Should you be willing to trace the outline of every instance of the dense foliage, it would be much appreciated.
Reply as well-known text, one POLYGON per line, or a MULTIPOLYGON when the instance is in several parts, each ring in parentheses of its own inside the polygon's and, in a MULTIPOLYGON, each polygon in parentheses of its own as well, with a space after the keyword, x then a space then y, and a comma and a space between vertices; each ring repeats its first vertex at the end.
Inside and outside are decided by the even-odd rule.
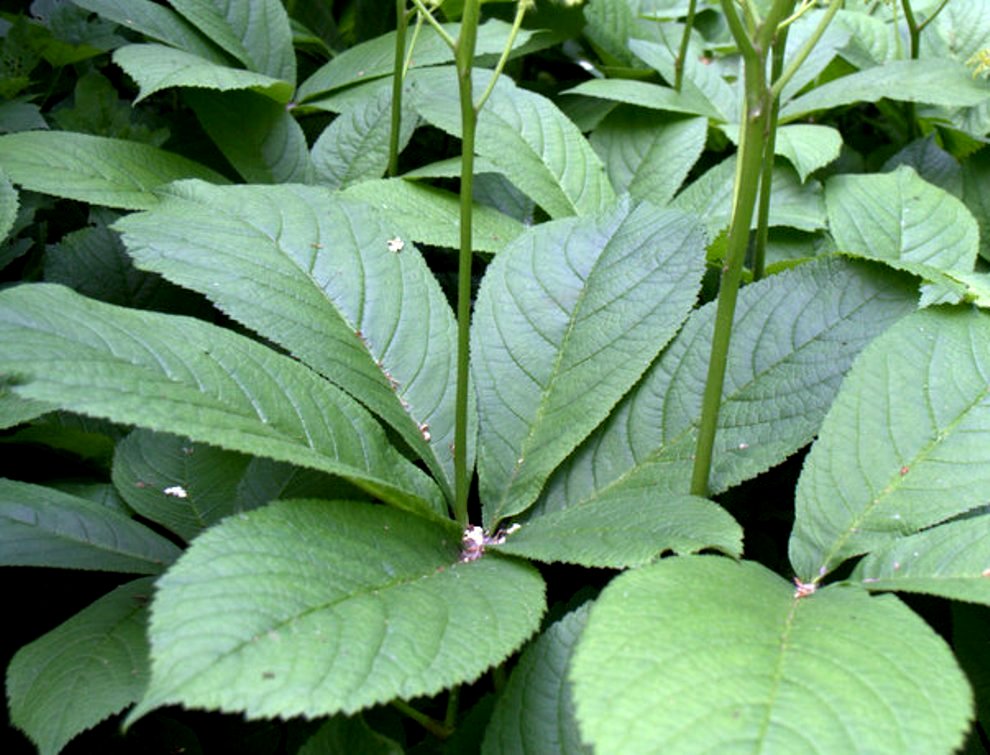
POLYGON ((578 2, 202 0, 35 0, 28 10, 3 12, 0 123, 0 561, 13 588, 7 622, 19 626, 5 672, 9 720, 41 752, 469 753, 941 752, 990 750, 990 179, 990 13, 984 0, 589 0, 578 2))

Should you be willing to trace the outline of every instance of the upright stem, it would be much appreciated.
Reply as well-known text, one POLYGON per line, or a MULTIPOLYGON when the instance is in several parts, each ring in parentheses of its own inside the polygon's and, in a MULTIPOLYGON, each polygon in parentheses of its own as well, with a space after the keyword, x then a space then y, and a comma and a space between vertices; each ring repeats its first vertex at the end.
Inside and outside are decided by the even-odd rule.
POLYGON ((674 86, 675 90, 680 91, 682 87, 684 70, 687 53, 696 10, 696 0, 690 0, 685 25, 680 44, 679 51, 674 63, 675 75, 675 79, 674 86))
POLYGON ((402 91, 405 67, 405 47, 408 18, 406 11, 406 0, 396 0, 396 9, 397 21, 391 108, 391 118, 387 175, 392 178, 397 174, 401 121, 402 99, 402 91))

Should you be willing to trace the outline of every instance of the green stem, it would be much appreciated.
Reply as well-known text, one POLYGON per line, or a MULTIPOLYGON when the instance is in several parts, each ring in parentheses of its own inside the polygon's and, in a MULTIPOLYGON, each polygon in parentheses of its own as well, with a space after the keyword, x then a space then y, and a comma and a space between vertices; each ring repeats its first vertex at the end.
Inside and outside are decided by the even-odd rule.
POLYGON ((445 43, 453 50, 457 43, 436 19, 428 8, 423 4, 422 0, 413 0, 413 3, 420 14, 434 29, 445 43))
POLYGON ((472 234, 473 187, 473 166, 475 146, 475 134, 478 111, 473 102, 472 69, 480 11, 480 0, 466 0, 462 15, 460 32, 454 49, 458 81, 462 127, 462 145, 460 203, 460 239, 457 306, 458 340, 454 454, 455 480, 454 517, 463 528, 468 524, 468 498, 470 479, 467 464, 469 349, 471 302, 471 272, 473 255, 472 234))
POLYGON ((941 0, 940 4, 935 9, 927 18, 918 25, 919 34, 924 30, 927 25, 933 21, 946 6, 949 0, 941 0))
POLYGON ((452 728, 435 720, 401 700, 395 700, 390 703, 398 711, 421 726, 436 737, 442 740, 450 737, 453 732, 452 728))
POLYGON ((677 57, 674 64, 675 72, 674 90, 680 91, 682 87, 685 62, 688 50, 689 42, 696 11, 696 0, 690 0, 684 29, 681 40, 677 57))
POLYGON ((910 48, 909 53, 911 59, 918 59, 920 43, 920 29, 916 21, 911 5, 910 0, 902 0, 902 4, 906 22, 908 27, 910 48))
POLYGON ((452 731, 455 727, 459 711, 460 689, 460 685, 456 685, 448 691, 447 707, 445 713, 444 725, 452 731))
POLYGON ((783 90, 800 68, 820 39, 842 5, 844 0, 832 0, 815 30, 792 59, 781 75, 773 79, 770 95, 774 100, 779 100, 783 90))
POLYGON ((499 78, 510 55, 521 26, 522 21, 528 6, 526 0, 520 0, 517 4, 517 9, 513 24, 508 39, 498 62, 493 72, 490 80, 485 90, 475 105, 476 112, 480 112, 488 98, 494 89, 498 78, 499 78))
POLYGON ((405 0, 396 0, 396 11, 397 17, 396 40, 394 56, 393 84, 391 106, 391 118, 387 175, 393 178, 397 173, 401 122, 402 92, 405 68, 405 46, 408 23, 405 0))

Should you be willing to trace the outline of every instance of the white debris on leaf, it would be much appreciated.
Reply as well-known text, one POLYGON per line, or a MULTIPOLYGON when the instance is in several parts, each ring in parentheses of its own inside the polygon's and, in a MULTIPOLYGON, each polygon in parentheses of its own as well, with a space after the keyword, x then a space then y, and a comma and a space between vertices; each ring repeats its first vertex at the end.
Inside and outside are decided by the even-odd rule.
POLYGON ((516 523, 505 529, 500 529, 493 536, 486 535, 480 526, 468 526, 465 530, 462 537, 462 548, 460 560, 463 563, 474 561, 481 557, 485 551, 485 547, 491 545, 500 545, 505 543, 507 537, 520 529, 521 525, 516 523))
POLYGON ((182 499, 187 498, 188 494, 184 487, 176 485, 164 489, 164 494, 170 496, 182 499))
POLYGON ((404 241, 400 237, 396 236, 397 237, 392 238, 387 241, 388 250, 394 253, 398 253, 402 251, 404 247, 404 241))
POLYGON ((805 583, 801 582, 796 576, 793 581, 796 586, 796 589, 794 595, 795 598, 803 598, 814 594, 817 589, 817 585, 815 582, 805 583))

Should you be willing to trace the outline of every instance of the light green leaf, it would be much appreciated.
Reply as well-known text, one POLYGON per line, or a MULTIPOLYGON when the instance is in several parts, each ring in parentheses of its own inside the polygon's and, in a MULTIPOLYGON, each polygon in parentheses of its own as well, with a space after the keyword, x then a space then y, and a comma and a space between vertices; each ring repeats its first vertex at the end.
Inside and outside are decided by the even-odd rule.
POLYGON ((437 516, 444 509, 438 491, 428 478, 390 446, 381 428, 360 405, 298 362, 230 331, 189 318, 125 309, 88 300, 62 287, 41 284, 19 286, 0 292, 0 369, 22 381, 14 389, 19 395, 47 402, 76 412, 185 436, 206 443, 337 474, 393 504, 437 516))
POLYGON ((154 189, 172 181, 185 178, 197 178, 217 184, 227 183, 226 179, 208 168, 185 158, 144 144, 69 132, 33 131, 0 135, 0 166, 14 182, 29 190, 93 204, 128 209, 147 209, 159 203, 154 189))
POLYGON ((932 33, 924 35, 922 48, 927 58, 951 57, 964 63, 973 55, 986 47, 990 36, 990 19, 981 0, 956 0, 942 8, 934 22, 932 33))
POLYGON ((811 173, 837 159, 842 145, 842 136, 834 127, 806 124, 784 126, 778 129, 775 144, 775 154, 785 156, 797 171, 803 184, 811 173))
MULTIPOLYGON (((711 489, 717 493, 765 471, 811 442, 854 358, 869 341, 915 308, 916 289, 913 282, 876 266, 822 257, 743 288, 739 294, 710 482, 711 489)), ((687 493, 709 356, 715 306, 711 303, 694 312, 678 336, 606 421, 553 476, 534 514, 624 495, 626 490, 687 493)))
MULTIPOLYGON (((478 117, 476 151, 504 173, 506 177, 544 209, 552 218, 596 213, 610 204, 615 196, 601 162, 581 133, 551 101, 531 91, 517 87, 508 77, 501 77, 478 117)), ((411 79, 412 104, 423 118, 435 126, 457 137, 461 136, 461 119, 455 71, 451 66, 417 71, 411 79)), ((474 71, 474 87, 480 93, 487 85, 492 73, 483 69, 474 71)))
POLYGON ((482 755, 510 755, 533 753, 553 753, 557 755, 586 755, 590 750, 581 743, 574 714, 571 686, 566 676, 572 655, 586 623, 591 603, 586 603, 551 625, 521 655, 497 701, 485 733, 481 749, 482 755))
POLYGON ((478 399, 480 429, 479 474, 485 521, 490 525, 524 510, 534 501, 550 473, 607 414, 618 399, 630 388, 677 329, 695 301, 702 273, 705 239, 695 220, 681 213, 623 201, 595 218, 569 220, 534 227, 501 252, 487 270, 479 291, 472 328, 472 366, 478 399))
POLYGON ((893 596, 871 597, 864 590, 839 586, 829 587, 808 598, 796 599, 794 586, 758 564, 708 556, 671 558, 618 576, 595 603, 572 660, 570 676, 582 738, 604 753, 744 752, 819 753, 951 753, 962 744, 972 712, 972 696, 965 677, 945 642, 920 618, 893 596))
POLYGON ((649 486, 633 491, 627 486, 619 494, 532 518, 516 532, 508 536, 504 545, 492 549, 548 563, 560 562, 577 564, 589 567, 622 568, 639 566, 657 559, 663 552, 695 553, 703 549, 715 549, 737 557, 741 555, 743 535, 741 527, 726 511, 707 499, 686 495, 666 495, 649 486))
POLYGON ((720 114, 703 98, 693 92, 679 92, 671 88, 640 81, 620 79, 591 79, 564 91, 563 94, 581 95, 628 104, 661 111, 703 116, 707 118, 720 119, 720 114))
MULTIPOLYGON (((390 75, 394 72, 395 32, 393 31, 348 49, 317 70, 299 86, 297 101, 301 103, 332 91, 355 84, 390 75)), ((410 69, 454 62, 453 52, 431 26, 425 24, 416 35, 410 69)), ((509 37, 512 25, 497 19, 490 19, 478 27, 475 54, 479 56, 501 54, 509 37)), ((517 36, 513 46, 518 47, 530 41, 534 33, 523 28, 517 36)), ((460 24, 444 24, 444 28, 451 37, 457 38, 460 24)), ((413 35, 411 27, 407 37, 407 51, 413 35)))
POLYGON ((897 60, 836 79, 813 89, 784 105, 780 112, 780 123, 785 123, 802 118, 817 111, 860 102, 876 102, 882 98, 950 107, 960 107, 976 105, 990 99, 990 86, 985 82, 974 80, 966 66, 957 61, 945 59, 925 59, 921 60, 897 60))
MULTIPOLYGON (((837 16, 825 29, 807 57, 802 63, 782 93, 781 102, 786 102, 817 79, 837 56, 844 53, 857 43, 857 38, 841 20, 842 14, 864 16, 864 13, 839 10, 837 16)), ((794 60, 794 56, 800 51, 813 34, 820 33, 819 27, 826 11, 823 6, 806 10, 790 27, 786 44, 785 67, 794 60)), ((889 29, 883 21, 877 20, 877 25, 886 37, 890 36, 889 29)), ((737 67, 732 73, 742 74, 737 67)), ((738 115, 732 120, 738 120, 738 115)), ((770 6, 763 6, 768 10, 770 6)))
POLYGON ((796 518, 790 544, 790 561, 801 578, 808 581, 832 570, 845 559, 880 548, 902 537, 986 503, 990 469, 990 314, 971 308, 921 310, 898 322, 865 350, 846 379, 806 460, 796 493, 796 518))
MULTIPOLYGON (((893 38, 890 27, 885 19, 868 15, 858 10, 843 9, 838 11, 829 29, 837 28, 845 31, 848 41, 838 51, 841 56, 860 69, 870 68, 890 61, 897 55, 897 43, 893 38)), ((799 81, 797 87, 793 83, 785 88, 788 100, 804 86, 799 81)), ((791 39, 789 35, 787 47, 791 47, 791 39)))
POLYGON ((353 712, 388 701, 435 694, 452 685, 472 681, 486 669, 502 661, 536 630, 544 609, 543 582, 536 570, 523 562, 488 555, 469 563, 459 563, 460 535, 455 525, 432 522, 389 508, 354 502, 303 501, 281 502, 225 521, 198 538, 175 566, 159 580, 151 618, 152 678, 148 693, 131 716, 132 720, 161 705, 180 702, 186 707, 241 711, 248 717, 319 716, 353 712))
POLYGON ((147 605, 151 598, 153 584, 151 578, 142 578, 116 588, 53 630, 20 649, 11 661, 6 678, 12 723, 26 733, 42 755, 55 755, 75 736, 140 699, 148 681, 147 605))
POLYGON ((869 554, 858 563, 849 579, 861 582, 863 586, 872 591, 904 591, 930 594, 957 600, 990 604, 990 515, 984 514, 950 522, 898 540, 869 554))
MULTIPOLYGON (((342 196, 360 201, 373 206, 406 232, 412 241, 455 249, 460 247, 460 208, 458 195, 423 183, 396 178, 364 181, 353 185, 342 192, 342 196)), ((525 230, 523 224, 502 212, 474 202, 472 217, 472 245, 475 252, 498 252, 525 230)))
POLYGON ((218 187, 193 182, 174 185, 155 211, 127 216, 115 225, 139 268, 155 271, 173 282, 202 293, 233 318, 280 345, 385 419, 426 462, 441 480, 453 479, 453 461, 450 449, 454 431, 456 327, 448 302, 416 249, 401 237, 405 230, 369 206, 340 197, 323 188, 293 185, 218 187))
POLYGON ((19 207, 19 200, 17 192, 6 173, 0 167, 0 242, 5 241, 15 224, 19 207))
POLYGON ((707 134, 707 120, 703 118, 665 120, 639 109, 619 108, 611 113, 592 134, 591 143, 604 163, 610 180, 617 191, 630 193, 634 198, 649 201, 659 206, 667 204, 680 187, 703 150, 707 134))
POLYGON ((43 403, 26 400, 13 393, 9 386, 0 381, 0 429, 7 429, 42 415, 54 408, 43 403))
POLYGON ((136 103, 159 91, 175 87, 188 87, 222 91, 241 90, 251 90, 271 98, 282 105, 288 101, 294 88, 291 83, 250 71, 229 67, 181 50, 154 43, 128 45, 117 49, 113 55, 113 61, 138 83, 140 90, 136 103))
POLYGON ((37 566, 82 569, 142 574, 157 574, 178 557, 179 549, 169 541, 142 524, 118 512, 93 502, 46 487, 0 478, 0 566, 37 566))

